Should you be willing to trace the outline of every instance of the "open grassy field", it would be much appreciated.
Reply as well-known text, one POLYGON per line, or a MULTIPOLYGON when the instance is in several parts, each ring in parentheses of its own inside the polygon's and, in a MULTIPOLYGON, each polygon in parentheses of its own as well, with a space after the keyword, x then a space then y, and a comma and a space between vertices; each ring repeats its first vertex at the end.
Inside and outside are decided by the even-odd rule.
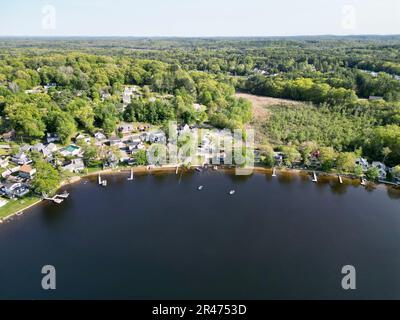
POLYGON ((21 199, 13 200, 7 199, 8 203, 2 207, 0 207, 0 219, 4 218, 10 215, 20 211, 32 205, 40 200, 40 198, 35 196, 28 196, 21 199))
POLYGON ((253 118, 250 126, 256 131, 255 140, 256 147, 263 144, 268 137, 264 134, 265 130, 262 130, 262 126, 267 122, 271 114, 270 107, 275 106, 283 105, 288 106, 301 106, 305 104, 302 102, 292 100, 282 99, 260 96, 244 93, 237 93, 236 96, 238 98, 243 98, 248 100, 252 103, 253 107, 253 118))

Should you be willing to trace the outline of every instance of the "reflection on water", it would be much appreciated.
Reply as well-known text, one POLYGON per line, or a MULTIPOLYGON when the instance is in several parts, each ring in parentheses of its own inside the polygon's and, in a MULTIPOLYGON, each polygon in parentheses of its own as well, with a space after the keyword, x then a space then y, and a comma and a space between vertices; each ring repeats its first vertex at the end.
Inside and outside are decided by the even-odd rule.
POLYGON ((0 298, 24 298, 28 299, 59 298, 184 299, 272 299, 295 298, 303 299, 348 298, 400 298, 400 191, 383 187, 364 189, 359 183, 346 179, 341 185, 336 177, 319 177, 319 183, 312 183, 310 175, 279 172, 275 179, 271 173, 242 176, 229 175, 222 172, 205 171, 182 174, 135 174, 134 181, 127 181, 129 173, 103 177, 110 182, 106 188, 98 186, 96 176, 64 188, 72 195, 60 205, 44 203, 29 210, 21 217, 0 226, 0 298), (46 264, 54 264, 57 270, 57 292, 48 293, 40 289, 40 268, 46 264), (358 290, 350 293, 341 290, 341 267, 348 264, 356 266, 358 290), (228 195, 231 189, 236 189, 235 195, 228 195), (198 191, 199 184, 205 186, 202 192, 198 191))

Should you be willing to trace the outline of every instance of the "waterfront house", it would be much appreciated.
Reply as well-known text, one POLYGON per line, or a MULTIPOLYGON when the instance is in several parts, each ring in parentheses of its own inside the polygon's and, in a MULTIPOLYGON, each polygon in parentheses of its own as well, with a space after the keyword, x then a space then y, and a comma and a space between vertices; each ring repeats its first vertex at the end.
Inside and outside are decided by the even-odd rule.
POLYGON ((367 160, 361 157, 360 157, 356 159, 355 164, 361 166, 363 171, 364 171, 364 172, 368 170, 369 166, 369 164, 367 160))
POLYGON ((65 157, 79 156, 81 151, 81 148, 75 145, 72 144, 68 146, 62 149, 61 148, 60 154, 65 157))
POLYGON ((32 163, 32 160, 27 156, 25 152, 22 151, 11 157, 12 162, 13 162, 19 165, 23 165, 32 163))
POLYGON ((60 142, 60 140, 59 136, 55 133, 47 133, 46 139, 48 144, 49 143, 60 142))
POLYGON ((67 164, 62 167, 62 170, 68 171, 74 173, 78 173, 84 170, 85 168, 83 160, 80 158, 75 158, 77 159, 73 159, 67 164))
POLYGON ((1 194, 2 194, 9 198, 19 198, 24 196, 29 193, 29 190, 28 186, 20 182, 6 182, 1 185, 0 190, 1 194))
POLYGON ((19 175, 21 178, 28 179, 32 179, 36 172, 36 169, 33 168, 29 165, 22 165, 19 170, 19 175))
POLYGON ((372 167, 377 168, 379 172, 379 179, 382 180, 386 180, 387 176, 387 169, 386 165, 380 162, 373 162, 372 165, 372 167))

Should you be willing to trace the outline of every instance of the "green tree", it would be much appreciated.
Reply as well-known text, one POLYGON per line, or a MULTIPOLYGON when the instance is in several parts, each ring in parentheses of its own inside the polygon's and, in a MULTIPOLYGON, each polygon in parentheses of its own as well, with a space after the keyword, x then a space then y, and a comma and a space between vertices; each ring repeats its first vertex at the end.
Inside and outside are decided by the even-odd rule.
POLYGON ((339 154, 336 160, 336 168, 340 171, 338 172, 346 173, 350 173, 354 172, 355 166, 356 157, 354 153, 348 152, 344 152, 346 153, 339 153, 339 154))
POLYGON ((32 182, 32 186, 35 193, 42 195, 42 194, 53 195, 59 186, 61 182, 61 178, 59 173, 52 165, 45 161, 37 159, 35 166, 37 172, 32 182))
POLYGON ((135 161, 136 165, 140 166, 144 166, 148 164, 147 158, 147 154, 145 150, 139 150, 134 154, 133 158, 135 161))
POLYGON ((322 167, 323 170, 327 171, 332 169, 333 168, 334 168, 336 156, 336 154, 335 150, 331 147, 321 147, 320 150, 320 159, 322 167))
POLYGON ((366 177, 370 180, 373 181, 378 179, 379 177, 379 172, 378 168, 374 167, 372 167, 368 169, 366 173, 366 177))

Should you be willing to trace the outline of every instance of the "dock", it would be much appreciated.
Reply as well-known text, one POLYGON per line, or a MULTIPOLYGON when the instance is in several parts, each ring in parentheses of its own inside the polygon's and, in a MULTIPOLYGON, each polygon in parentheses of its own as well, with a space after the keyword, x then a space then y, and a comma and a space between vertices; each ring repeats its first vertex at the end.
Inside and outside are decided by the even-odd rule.
POLYGON ((339 174, 338 179, 340 184, 343 184, 343 180, 341 176, 339 174))
POLYGON ((314 171, 313 173, 313 178, 312 182, 317 183, 318 182, 318 178, 316 173, 314 171))
POLYGON ((277 177, 276 168, 273 168, 272 178, 273 177, 277 177))
POLYGON ((130 177, 126 180, 131 181, 134 179, 133 173, 133 169, 131 169, 130 176, 130 177))

